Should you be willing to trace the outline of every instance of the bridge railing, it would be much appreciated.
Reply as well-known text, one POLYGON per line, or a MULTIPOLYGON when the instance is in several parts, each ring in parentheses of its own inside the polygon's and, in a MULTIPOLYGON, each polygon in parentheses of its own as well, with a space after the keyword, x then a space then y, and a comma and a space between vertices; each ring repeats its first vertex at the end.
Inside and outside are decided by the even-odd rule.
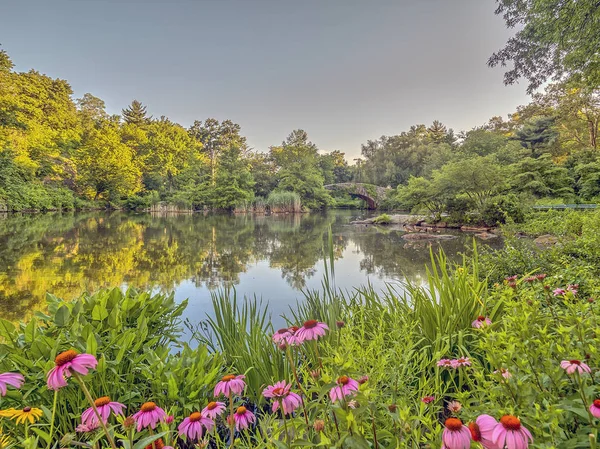
POLYGON ((560 209, 595 209, 599 206, 596 204, 558 204, 556 205, 538 205, 531 208, 541 210, 560 209))

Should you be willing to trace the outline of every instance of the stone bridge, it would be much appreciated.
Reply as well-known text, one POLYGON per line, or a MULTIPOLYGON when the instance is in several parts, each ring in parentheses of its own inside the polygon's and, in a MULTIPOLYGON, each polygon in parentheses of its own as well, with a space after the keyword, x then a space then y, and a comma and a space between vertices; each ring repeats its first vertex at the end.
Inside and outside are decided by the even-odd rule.
POLYGON ((351 196, 360 198, 366 201, 369 209, 377 209, 381 203, 392 189, 388 187, 382 187, 371 184, 347 182, 349 183, 342 183, 326 185, 324 187, 328 190, 341 190, 347 193, 351 196))

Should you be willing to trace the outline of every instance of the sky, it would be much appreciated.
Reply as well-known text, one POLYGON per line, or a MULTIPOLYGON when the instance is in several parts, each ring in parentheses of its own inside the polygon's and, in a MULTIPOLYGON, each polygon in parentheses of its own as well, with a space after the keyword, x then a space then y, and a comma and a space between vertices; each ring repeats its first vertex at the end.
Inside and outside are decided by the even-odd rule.
POLYGON ((526 84, 503 86, 503 68, 488 68, 486 62, 491 53, 501 48, 513 31, 507 30, 501 17, 494 15, 495 0, 43 0, 0 0, 0 43, 20 72, 33 68, 47 75, 68 80, 77 98, 88 92, 105 100, 108 113, 118 113, 134 99, 142 101, 154 117, 166 116, 185 126, 205 118, 230 119, 240 124, 250 146, 261 152, 281 143, 293 129, 303 128, 321 151, 342 150, 350 161, 360 155, 361 144, 384 135, 397 134, 416 124, 439 120, 456 131, 467 130, 485 123, 491 116, 511 114, 518 105, 527 103, 526 84))

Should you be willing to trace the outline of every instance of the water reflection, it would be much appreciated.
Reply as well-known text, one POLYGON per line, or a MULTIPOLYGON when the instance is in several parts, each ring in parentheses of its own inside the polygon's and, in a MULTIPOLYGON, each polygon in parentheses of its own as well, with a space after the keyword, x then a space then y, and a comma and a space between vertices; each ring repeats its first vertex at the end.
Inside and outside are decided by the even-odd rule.
MULTIPOLYGON (((205 312, 210 290, 220 286, 234 284, 241 294, 256 294, 278 304, 273 308, 276 313, 300 296, 299 290, 306 287, 317 287, 322 274, 323 248, 327 241, 328 229, 332 228, 337 286, 352 288, 368 281, 379 284, 406 276, 416 281, 424 272, 424 265, 429 259, 429 246, 409 246, 400 238, 401 231, 362 227, 347 224, 358 213, 347 211, 331 211, 323 214, 271 216, 187 215, 157 217, 146 214, 106 213, 31 215, 0 217, 0 314, 10 320, 26 319, 34 310, 43 310, 46 291, 65 298, 73 298, 84 290, 93 291, 101 287, 129 285, 175 292, 177 298, 191 297, 197 313, 205 312)), ((463 235, 458 239, 442 242, 449 255, 457 254, 469 239, 463 235)))

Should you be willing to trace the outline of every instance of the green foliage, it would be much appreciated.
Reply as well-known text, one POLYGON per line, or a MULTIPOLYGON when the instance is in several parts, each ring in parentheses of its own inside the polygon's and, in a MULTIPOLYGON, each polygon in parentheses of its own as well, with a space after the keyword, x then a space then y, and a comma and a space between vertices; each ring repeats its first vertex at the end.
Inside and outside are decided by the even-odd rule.
POLYGON ((373 223, 378 224, 387 224, 391 223, 391 217, 387 214, 381 214, 374 219, 373 223))
POLYGON ((483 222, 489 225, 494 226, 507 223, 507 222, 522 223, 525 219, 525 214, 521 199, 514 194, 509 194, 505 195, 499 195, 488 200, 484 206, 481 214, 481 218, 483 222))
POLYGON ((267 206, 272 213, 278 213, 301 212, 302 207, 300 195, 296 192, 282 191, 275 191, 270 193, 266 201, 267 206))

